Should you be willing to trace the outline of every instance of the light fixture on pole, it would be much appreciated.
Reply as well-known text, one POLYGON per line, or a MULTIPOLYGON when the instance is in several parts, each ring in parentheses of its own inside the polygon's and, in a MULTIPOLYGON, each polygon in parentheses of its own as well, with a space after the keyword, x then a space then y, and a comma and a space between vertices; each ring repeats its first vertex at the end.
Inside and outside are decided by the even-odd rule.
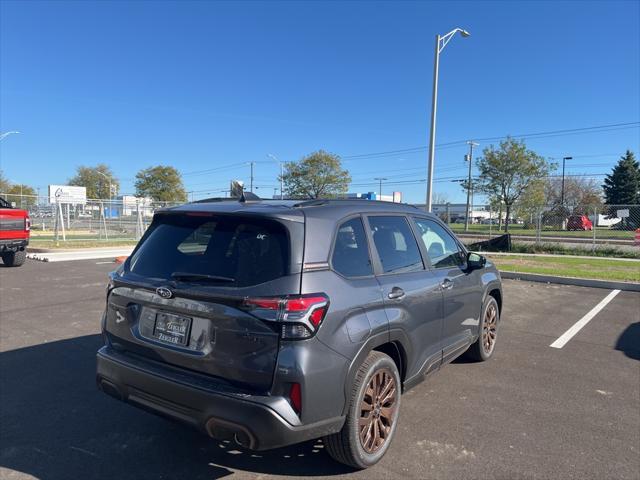
POLYGON ((431 212, 432 202, 432 193, 435 149, 436 120, 439 61, 440 54, 451 39, 456 33, 460 33, 462 37, 469 37, 470 33, 463 29, 457 28, 442 36, 436 35, 435 55, 434 64, 434 77, 433 84, 432 105, 431 122, 430 137, 428 159, 427 180, 426 203, 425 207, 428 212, 431 212))
POLYGON ((377 177, 373 179, 379 181, 379 191, 380 199, 382 196, 382 182, 387 180, 387 178, 383 177, 377 177))

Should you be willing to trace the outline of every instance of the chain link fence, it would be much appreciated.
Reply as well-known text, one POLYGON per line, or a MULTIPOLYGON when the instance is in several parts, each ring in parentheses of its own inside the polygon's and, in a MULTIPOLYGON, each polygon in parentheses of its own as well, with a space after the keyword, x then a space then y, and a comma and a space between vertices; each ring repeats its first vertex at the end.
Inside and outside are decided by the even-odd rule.
MULTIPOLYGON (((449 225, 465 243, 473 243, 509 233, 514 243, 560 245, 569 249, 595 250, 604 247, 636 252, 640 252, 640 205, 538 205, 514 208, 508 219, 505 207, 482 204, 472 205, 468 216, 466 204, 435 204, 432 211, 449 225)), ((73 246, 83 242, 94 244, 98 243, 133 242, 139 239, 149 225, 155 212, 159 209, 178 205, 170 202, 157 202, 150 199, 127 196, 113 200, 103 199, 92 199, 80 204, 52 203, 48 197, 0 193, 3 198, 21 208, 29 211, 32 225, 31 236, 33 246, 52 244, 73 246)), ((421 208, 425 205, 415 205, 421 208)))
POLYGON ((600 247, 611 247, 623 250, 640 251, 640 205, 538 205, 512 209, 511 218, 507 218, 506 209, 489 205, 472 205, 467 220, 466 205, 434 205, 433 212, 449 225, 466 243, 486 240, 506 233, 510 234, 513 242, 559 244, 567 248, 594 250, 600 247))
POLYGON ((132 243, 140 238, 150 223, 155 212, 160 209, 175 206, 175 203, 153 201, 149 199, 130 197, 110 200, 106 199, 89 199, 79 204, 58 203, 50 202, 49 197, 8 194, 0 193, 0 195, 16 207, 28 210, 31 221, 31 244, 35 246, 53 244, 60 245, 64 244, 70 247, 84 243, 96 244, 103 243, 107 244, 117 242, 132 243))

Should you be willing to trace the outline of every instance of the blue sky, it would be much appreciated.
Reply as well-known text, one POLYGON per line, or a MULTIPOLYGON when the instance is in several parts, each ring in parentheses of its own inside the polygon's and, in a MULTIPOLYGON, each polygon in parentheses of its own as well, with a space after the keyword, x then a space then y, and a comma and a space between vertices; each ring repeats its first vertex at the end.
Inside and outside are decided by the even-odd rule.
MULTIPOLYGON (((395 2, 391 3, 285 2, 35 2, 0 2, 0 131, 21 130, 0 143, 1 167, 9 180, 45 188, 48 183, 65 183, 79 165, 109 164, 121 180, 123 192, 133 192, 133 179, 139 168, 168 163, 183 172, 186 186, 198 198, 228 187, 229 178, 249 179, 248 162, 255 161, 257 194, 272 196, 278 169, 267 153, 287 162, 321 148, 341 155, 354 180, 351 191, 378 191, 374 177, 389 177, 383 191, 402 190, 405 201, 422 202, 425 190, 426 150, 428 135, 435 34, 460 26, 471 31, 471 38, 455 37, 441 56, 437 143, 634 122, 640 122, 640 3, 636 1, 578 2, 395 2), (416 148, 408 152, 353 157, 357 155, 416 148), (215 169, 205 174, 189 173, 215 169)), ((605 174, 627 148, 640 151, 640 129, 635 125, 527 139, 527 144, 541 155, 551 157, 574 156, 567 166, 569 174, 605 174)), ((435 191, 446 195, 451 202, 464 201, 464 193, 450 180, 465 176, 464 143, 437 149, 435 191)))

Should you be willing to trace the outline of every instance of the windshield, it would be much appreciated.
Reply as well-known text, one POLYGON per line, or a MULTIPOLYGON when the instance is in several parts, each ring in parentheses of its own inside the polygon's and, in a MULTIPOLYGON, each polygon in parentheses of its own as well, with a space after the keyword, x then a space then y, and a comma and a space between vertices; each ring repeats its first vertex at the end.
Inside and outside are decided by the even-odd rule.
POLYGON ((242 287, 260 284, 286 275, 289 257, 288 238, 286 228, 277 222, 258 218, 186 214, 180 215, 170 214, 161 216, 155 220, 151 230, 141 246, 131 258, 128 271, 146 278, 161 279, 235 287, 242 287))

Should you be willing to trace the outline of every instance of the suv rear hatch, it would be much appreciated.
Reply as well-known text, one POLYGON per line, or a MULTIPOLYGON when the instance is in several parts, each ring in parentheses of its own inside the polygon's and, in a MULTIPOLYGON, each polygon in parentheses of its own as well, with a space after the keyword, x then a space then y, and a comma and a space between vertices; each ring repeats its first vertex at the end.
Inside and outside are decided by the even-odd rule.
POLYGON ((246 305, 246 298, 299 294, 304 226, 303 217, 275 218, 267 215, 170 210, 156 215, 151 226, 131 256, 119 271, 112 274, 104 327, 105 334, 113 347, 121 351, 214 377, 228 383, 255 391, 268 391, 272 382, 279 346, 279 332, 275 322, 257 318, 246 305))

